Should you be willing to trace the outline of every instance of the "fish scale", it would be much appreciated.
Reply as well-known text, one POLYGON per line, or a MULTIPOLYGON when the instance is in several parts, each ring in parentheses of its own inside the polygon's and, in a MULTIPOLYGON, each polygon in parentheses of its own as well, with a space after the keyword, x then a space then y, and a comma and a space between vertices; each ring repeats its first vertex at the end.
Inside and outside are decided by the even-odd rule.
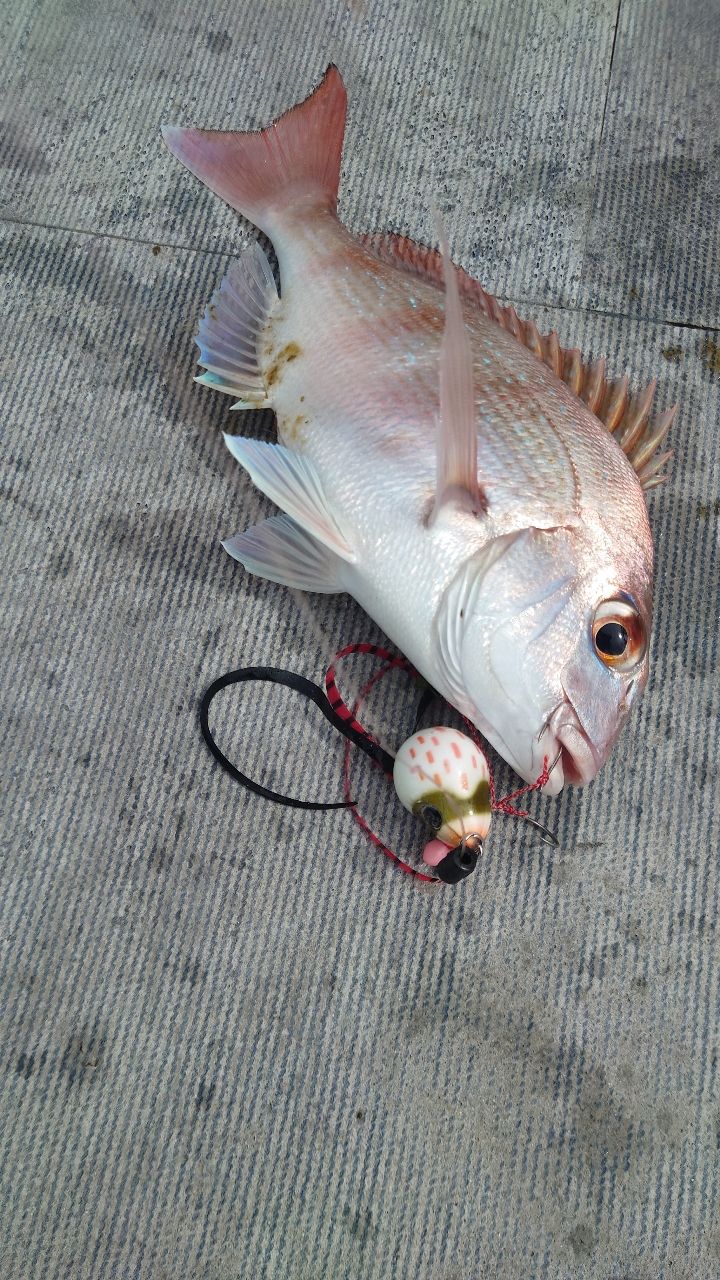
POLYGON ((165 129, 167 145, 189 169, 272 238, 278 258, 281 297, 258 244, 240 254, 200 324, 201 382, 235 396, 237 408, 265 405, 276 411, 279 444, 225 436, 230 450, 257 485, 284 513, 226 540, 224 545, 248 570, 294 588, 351 593, 437 691, 468 717, 527 782, 539 776, 547 759, 559 759, 545 789, 590 782, 603 764, 647 681, 654 556, 643 488, 659 484, 665 455, 656 455, 672 419, 672 411, 652 421, 653 386, 631 401, 625 380, 608 382, 602 360, 592 364, 501 304, 451 262, 439 220, 440 253, 394 235, 351 236, 335 213, 347 97, 337 68, 330 68, 315 94, 259 134, 165 129))
MULTIPOLYGON (((437 370, 443 317, 435 286, 419 285, 418 291, 432 297, 436 321, 421 323, 417 331, 403 324, 397 334, 397 315, 411 310, 403 297, 391 300, 391 319, 374 328, 372 318, 380 304, 377 291, 366 289, 334 317, 332 329, 321 324, 309 336, 307 319, 322 310, 312 292, 284 314, 273 341, 273 350, 296 338, 306 354, 278 386, 274 403, 280 422, 293 419, 302 387, 312 388, 302 405, 315 430, 306 447, 346 506, 354 497, 345 491, 348 481, 364 490, 370 539, 378 516, 372 500, 378 466, 370 450, 382 451, 384 464, 406 477, 409 469, 419 492, 425 495, 435 480, 435 422, 439 409, 437 370), (385 336, 394 323, 393 351, 369 386, 366 373, 375 353, 386 351, 385 336), (340 347, 336 335, 348 327, 353 337, 350 352, 340 347), (339 429, 344 433, 342 453, 335 447, 339 429), (354 457, 354 430, 358 447, 354 457)), ((517 526, 519 497, 525 499, 521 517, 541 527, 557 524, 559 507, 564 512, 577 506, 577 468, 587 471, 591 487, 606 482, 611 470, 625 473, 628 462, 587 409, 560 385, 547 387, 552 375, 529 354, 519 351, 524 367, 517 368, 516 341, 481 317, 468 323, 476 372, 476 406, 483 439, 483 482, 492 499, 491 512, 497 528, 505 532, 517 526), (573 467, 567 440, 580 438, 573 467), (554 417, 540 406, 543 395, 554 417), (608 458, 610 443, 615 457, 608 458)), ((296 271, 308 252, 301 239, 294 249, 296 271)), ((323 280, 325 289, 334 295, 335 277, 330 270, 323 280)), ((641 496, 638 503, 643 518, 646 511, 641 496)))
MULTIPOLYGON (((411 453, 419 473, 432 482, 435 465, 434 421, 439 410, 437 373, 443 314, 436 287, 418 282, 415 290, 433 310, 417 320, 417 309, 410 306, 403 279, 369 277, 364 286, 343 297, 337 285, 345 278, 339 254, 326 257, 324 274, 320 275, 313 260, 313 237, 306 243, 300 230, 286 259, 293 275, 307 274, 312 286, 273 328, 272 352, 297 337, 312 367, 312 378, 304 377, 300 364, 278 389, 274 404, 281 418, 290 418, 297 404, 299 385, 312 386, 314 395, 305 399, 305 413, 311 413, 320 432, 326 422, 331 432, 338 422, 362 426, 364 451, 380 436, 386 457, 398 448, 398 464, 405 467, 411 453), (332 328, 319 324, 308 338, 308 317, 322 316, 321 298, 329 293, 335 298, 332 328), (381 354, 380 375, 368 387, 365 372, 381 354), (349 334, 351 341, 345 345, 337 340, 337 333, 349 334), (373 319, 382 307, 381 321, 373 319)), ((556 505, 575 501, 577 480, 568 458, 568 439, 574 438, 578 464, 590 472, 591 483, 608 482, 607 433, 584 405, 561 386, 549 385, 552 375, 528 352, 518 351, 516 341, 482 316, 466 317, 473 350, 478 420, 483 429, 483 476, 486 486, 499 488, 498 502, 516 503, 516 488, 525 488, 530 475, 552 483, 553 508, 532 511, 536 522, 554 523, 556 505), (552 420, 546 409, 555 408, 552 420)), ((545 502, 544 483, 533 497, 537 509, 545 502)), ((627 463, 616 448, 615 469, 625 471, 627 463)), ((322 441, 311 447, 317 456, 324 456, 322 441)), ((338 227, 341 244, 345 233, 338 227)))

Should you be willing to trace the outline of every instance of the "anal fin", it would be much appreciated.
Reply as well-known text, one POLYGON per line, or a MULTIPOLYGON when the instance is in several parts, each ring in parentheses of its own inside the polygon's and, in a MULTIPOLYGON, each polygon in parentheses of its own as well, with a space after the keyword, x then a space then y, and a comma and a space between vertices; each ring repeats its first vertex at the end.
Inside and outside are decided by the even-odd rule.
POLYGON ((340 561, 334 553, 321 544, 292 519, 284 514, 269 519, 223 542, 223 547, 251 573, 295 589, 329 594, 346 590, 340 579, 340 561))
POLYGON ((259 365, 257 351, 260 336, 278 299, 274 278, 269 263, 259 244, 255 243, 243 251, 239 259, 233 263, 208 305, 200 322, 196 341, 200 351, 199 365, 206 371, 195 379, 198 383, 234 396, 238 401, 232 408, 266 407, 268 403, 265 385, 259 365))

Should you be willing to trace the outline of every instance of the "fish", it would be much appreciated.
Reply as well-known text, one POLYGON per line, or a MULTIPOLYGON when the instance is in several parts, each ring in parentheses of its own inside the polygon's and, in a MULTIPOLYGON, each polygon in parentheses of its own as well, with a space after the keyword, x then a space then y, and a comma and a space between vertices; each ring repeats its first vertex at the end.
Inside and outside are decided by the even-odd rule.
POLYGON ((437 249, 391 233, 350 234, 336 213, 348 96, 340 72, 331 64, 315 92, 260 132, 234 132, 165 126, 162 134, 171 153, 212 191, 269 237, 277 257, 280 286, 258 241, 237 255, 199 322, 200 384, 233 397, 232 410, 270 408, 275 412, 278 442, 225 434, 230 453, 281 513, 224 540, 222 545, 249 572, 301 591, 350 594, 444 699, 470 720, 521 778, 532 783, 553 760, 545 793, 590 783, 604 765, 647 682, 653 599, 653 547, 645 493, 662 483, 669 451, 661 451, 677 408, 653 414, 654 385, 631 397, 627 377, 610 380, 603 359, 591 362, 500 302, 453 262, 439 216, 437 249))

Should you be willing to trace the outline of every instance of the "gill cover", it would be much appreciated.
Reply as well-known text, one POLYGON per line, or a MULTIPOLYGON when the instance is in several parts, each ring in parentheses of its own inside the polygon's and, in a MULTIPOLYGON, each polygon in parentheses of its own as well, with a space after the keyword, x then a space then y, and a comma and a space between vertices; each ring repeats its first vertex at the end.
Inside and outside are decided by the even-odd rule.
POLYGON ((542 758, 533 745, 562 695, 560 674, 574 652, 582 622, 576 599, 576 578, 571 531, 562 529, 547 532, 531 528, 498 537, 464 563, 446 591, 436 618, 437 641, 446 683, 446 696, 472 721, 522 777, 529 782, 542 766, 542 758))

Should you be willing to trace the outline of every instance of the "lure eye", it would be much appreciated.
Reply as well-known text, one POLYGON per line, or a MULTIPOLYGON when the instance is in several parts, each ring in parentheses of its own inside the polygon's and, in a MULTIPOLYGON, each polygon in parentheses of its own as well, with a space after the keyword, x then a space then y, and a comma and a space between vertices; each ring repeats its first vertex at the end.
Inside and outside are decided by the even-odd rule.
POLYGON ((628 600, 615 599, 601 603, 595 613, 592 629, 593 644, 597 657, 608 667, 621 671, 629 670, 640 662, 645 654, 646 640, 644 625, 636 608, 628 600))
POLYGON ((439 810, 434 806, 426 805, 422 807, 421 815, 422 819, 429 828, 434 831, 439 830, 443 823, 443 817, 439 810))

